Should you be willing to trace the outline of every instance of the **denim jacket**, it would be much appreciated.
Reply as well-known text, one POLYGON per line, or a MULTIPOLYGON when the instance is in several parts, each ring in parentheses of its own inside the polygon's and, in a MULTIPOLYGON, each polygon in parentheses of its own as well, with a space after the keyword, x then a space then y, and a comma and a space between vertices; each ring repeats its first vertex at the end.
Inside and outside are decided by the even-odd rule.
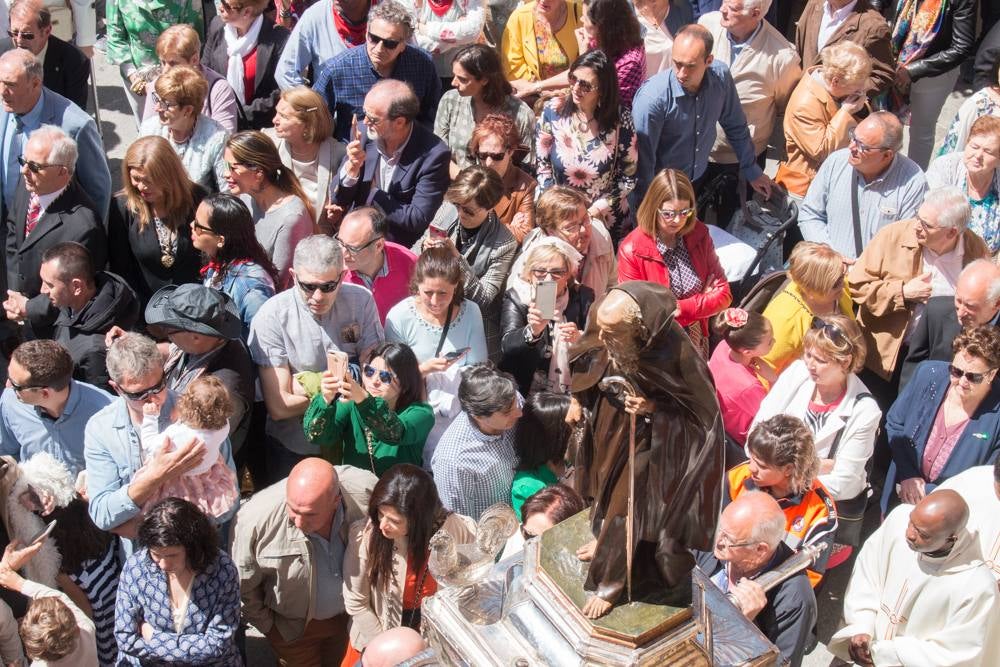
POLYGON ((242 323, 242 338, 245 343, 248 338, 250 323, 260 306, 276 292, 273 280, 264 268, 255 263, 248 262, 231 266, 218 285, 216 279, 216 271, 214 267, 209 268, 204 275, 204 285, 220 290, 232 297, 239 312, 242 323))

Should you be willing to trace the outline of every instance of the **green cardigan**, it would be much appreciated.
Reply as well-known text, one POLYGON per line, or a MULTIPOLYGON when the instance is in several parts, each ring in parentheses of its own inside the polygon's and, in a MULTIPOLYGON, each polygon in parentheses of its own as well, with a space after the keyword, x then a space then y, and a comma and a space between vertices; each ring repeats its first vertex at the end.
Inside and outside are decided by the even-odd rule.
POLYGON ((316 394, 304 414, 304 430, 309 441, 321 447, 324 457, 336 464, 345 464, 372 471, 378 476, 397 463, 409 463, 422 466, 423 446, 434 424, 433 408, 425 402, 414 402, 397 415, 382 398, 369 396, 361 403, 336 401, 329 406, 321 394, 316 394), (371 455, 369 453, 365 430, 371 433, 371 455))
POLYGON ((521 508, 525 501, 538 491, 546 487, 558 483, 558 478, 545 463, 533 470, 524 470, 516 472, 512 485, 511 494, 511 503, 517 517, 524 523, 521 514, 521 508))

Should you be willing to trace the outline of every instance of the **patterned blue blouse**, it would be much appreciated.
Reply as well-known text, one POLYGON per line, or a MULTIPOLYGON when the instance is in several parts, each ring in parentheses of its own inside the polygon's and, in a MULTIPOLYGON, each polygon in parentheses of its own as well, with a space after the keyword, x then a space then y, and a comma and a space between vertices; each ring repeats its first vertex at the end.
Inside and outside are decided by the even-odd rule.
POLYGON ((196 575, 191 588, 189 604, 182 634, 175 633, 166 574, 150 559, 147 549, 141 549, 129 557, 122 571, 119 583, 115 617, 115 635, 119 650, 119 665, 154 665, 164 663, 208 665, 219 667, 238 667, 242 665, 234 640, 240 614, 240 599, 238 573, 229 556, 221 551, 215 562, 205 571, 196 575), (154 628, 153 638, 147 641, 142 638, 140 627, 144 621, 154 628))

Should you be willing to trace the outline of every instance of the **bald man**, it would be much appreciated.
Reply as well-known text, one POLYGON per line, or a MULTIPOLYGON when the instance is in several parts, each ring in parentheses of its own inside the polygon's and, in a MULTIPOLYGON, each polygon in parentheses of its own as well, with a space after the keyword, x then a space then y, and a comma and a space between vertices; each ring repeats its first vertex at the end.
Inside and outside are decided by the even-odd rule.
POLYGON ((261 491, 241 507, 232 525, 230 549, 240 575, 243 618, 265 635, 283 666, 306 667, 339 666, 347 647, 348 620, 343 601, 343 562, 350 523, 366 517, 370 494, 377 480, 373 473, 348 466, 333 466, 322 458, 307 458, 293 468, 288 478, 261 491))
POLYGON ((1000 317, 1000 267, 989 259, 982 258, 969 263, 961 272, 956 284, 954 296, 935 296, 928 299, 924 314, 912 331, 909 342, 909 349, 901 373, 900 388, 904 387, 920 362, 927 360, 950 361, 953 355, 952 342, 961 330, 988 324, 996 326, 1000 317))
POLYGON ((796 667, 801 663, 806 644, 817 615, 817 603, 805 569, 766 593, 755 580, 759 576, 782 565, 794 552, 783 542, 786 522, 784 512, 773 497, 761 491, 750 491, 742 494, 725 508, 720 517, 713 552, 696 552, 698 565, 722 591, 729 594, 737 606, 779 650, 783 660, 796 667))
POLYGON ((385 631, 376 636, 368 645, 363 652, 361 663, 361 667, 396 667, 418 656, 424 657, 426 651, 429 657, 434 654, 428 649, 427 644, 418 632, 408 627, 397 627, 385 631))
POLYGON ((441 204, 450 180, 449 176, 450 150, 433 132, 417 122, 421 102, 410 83, 391 79, 377 81, 365 97, 362 117, 353 119, 346 157, 335 178, 333 203, 346 211, 365 206, 373 206, 384 212, 386 219, 385 239, 410 248, 426 230, 441 204))
POLYGON ((988 568, 983 564, 978 539, 968 530, 969 506, 955 490, 939 489, 915 505, 899 505, 861 548, 844 600, 844 625, 830 640, 829 648, 836 656, 860 665, 955 666, 995 665, 997 656, 986 653, 986 641, 995 630, 996 615, 1000 613, 997 586, 988 568))

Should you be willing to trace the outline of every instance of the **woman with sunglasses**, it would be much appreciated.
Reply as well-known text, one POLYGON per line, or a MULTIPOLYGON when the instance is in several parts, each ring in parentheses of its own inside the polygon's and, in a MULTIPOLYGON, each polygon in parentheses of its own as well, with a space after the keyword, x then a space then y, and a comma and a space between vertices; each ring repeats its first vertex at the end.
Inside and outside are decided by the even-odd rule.
POLYGON ((960 332, 953 344, 954 355, 951 362, 927 361, 921 363, 888 412, 886 418, 886 427, 892 459, 882 498, 883 514, 899 502, 915 504, 946 480, 972 467, 995 463, 1000 451, 1000 384, 996 380, 1000 363, 1000 331, 991 324, 960 332))
MULTIPOLYGON (((829 315, 820 321, 818 317, 804 337, 802 358, 791 364, 778 378, 760 404, 753 426, 780 413, 801 418, 812 434, 819 463, 818 478, 838 505, 845 519, 839 529, 837 543, 853 547, 860 544, 861 520, 868 496, 867 462, 872 455, 882 411, 857 374, 864 366, 866 346, 856 322, 844 315, 829 315)), ((851 552, 836 552, 837 562, 842 562, 851 552)))
POLYGON ((618 257, 618 281, 645 280, 668 286, 677 298, 679 312, 675 320, 686 330, 703 357, 708 358, 708 323, 711 318, 729 306, 732 298, 729 286, 707 227, 697 217, 695 192, 688 177, 679 170, 665 169, 654 177, 640 205, 637 216, 637 227, 620 243, 618 257))
MULTIPOLYGON (((514 154, 522 142, 514 121, 508 115, 495 113, 488 115, 476 124, 468 143, 468 156, 476 164, 492 169, 501 177, 502 191, 499 202, 492 209, 501 223, 508 228, 520 245, 534 227, 535 209, 534 203, 537 186, 537 181, 514 163, 514 154)), ((532 115, 532 128, 535 119, 532 115)))
POLYGON ((194 247, 201 252, 207 261, 201 270, 205 286, 214 288, 231 296, 239 312, 243 325, 242 336, 244 343, 248 339, 250 323, 260 306, 275 293, 277 270, 254 235, 254 228, 249 209, 239 198, 230 194, 217 194, 209 197, 200 204, 191 223, 191 240, 194 247))
POLYGON ((436 592, 438 585, 428 567, 430 539, 439 531, 447 533, 457 545, 475 541, 476 524, 470 518, 448 511, 443 507, 432 477, 418 466, 399 464, 389 469, 372 490, 368 508, 368 518, 357 521, 350 528, 349 540, 344 557, 344 605, 351 618, 350 645, 342 665, 360 664, 360 653, 379 632, 399 627, 421 628, 421 601, 436 592))
POLYGON ((313 233, 315 216, 308 199, 293 171, 282 164, 277 148, 268 136, 258 131, 245 131, 232 136, 224 146, 225 176, 229 189, 233 194, 245 196, 249 201, 256 237, 278 271, 277 288, 281 291, 292 284, 291 270, 293 253, 297 243, 313 233))
POLYGON ((408 346, 396 343, 385 343, 373 350, 363 367, 361 385, 348 373, 342 378, 333 377, 328 371, 323 373, 320 393, 314 397, 304 416, 304 427, 307 438, 320 447, 324 456, 336 465, 345 464, 368 470, 379 476, 397 463, 422 464, 424 443, 434 423, 433 409, 424 400, 424 384, 416 357, 408 346))
POLYGON ((774 343, 770 351, 761 360, 771 366, 776 374, 780 374, 796 360, 802 357, 804 337, 817 317, 824 320, 835 314, 854 320, 853 304, 845 285, 846 267, 843 257, 826 244, 803 241, 795 246, 789 258, 787 275, 790 280, 772 298, 762 313, 771 323, 774 333, 774 343))
POLYGON ((422 241, 423 249, 438 247, 446 248, 459 261, 465 278, 464 295, 478 305, 484 319, 487 347, 491 359, 495 361, 499 358, 500 338, 499 323, 503 289, 517 250, 517 242, 509 230, 500 223, 492 209, 498 202, 501 192, 501 180, 495 171, 476 165, 464 169, 453 182, 445 194, 446 204, 442 207, 422 241))
POLYGON ((201 186, 191 181, 180 159, 165 139, 158 137, 144 137, 133 142, 127 150, 121 166, 123 187, 112 202, 108 224, 109 269, 124 278, 137 294, 141 314, 154 293, 165 286, 200 282, 199 271, 202 263, 199 251, 194 247, 187 227, 206 192, 201 186))
POLYGON ((575 281, 581 256, 572 246, 559 238, 545 237, 532 245, 525 255, 521 271, 510 278, 503 302, 501 317, 501 359, 499 367, 515 376, 522 394, 540 390, 562 393, 568 392, 570 378, 569 349, 581 337, 594 296, 593 290, 575 281), (535 290, 540 282, 556 282, 555 308, 549 318, 539 310, 535 301, 535 290))
POLYGON ((512 94, 512 88, 504 76, 497 51, 484 44, 473 44, 461 48, 456 54, 451 66, 453 77, 450 82, 454 88, 445 92, 438 107, 433 131, 448 145, 452 152, 451 171, 452 179, 462 169, 476 162, 475 156, 470 147, 470 139, 477 122, 497 113, 513 119, 517 129, 517 135, 512 148, 529 147, 533 144, 535 117, 530 107, 512 94))
POLYGON ((539 189, 543 191, 554 185, 568 185, 582 191, 591 203, 588 208, 591 217, 602 219, 614 239, 619 239, 627 232, 629 217, 628 195, 635 186, 638 155, 635 131, 630 110, 620 105, 614 66, 602 51, 589 51, 575 60, 570 70, 570 94, 550 101, 544 108, 538 126, 536 152, 539 189))

